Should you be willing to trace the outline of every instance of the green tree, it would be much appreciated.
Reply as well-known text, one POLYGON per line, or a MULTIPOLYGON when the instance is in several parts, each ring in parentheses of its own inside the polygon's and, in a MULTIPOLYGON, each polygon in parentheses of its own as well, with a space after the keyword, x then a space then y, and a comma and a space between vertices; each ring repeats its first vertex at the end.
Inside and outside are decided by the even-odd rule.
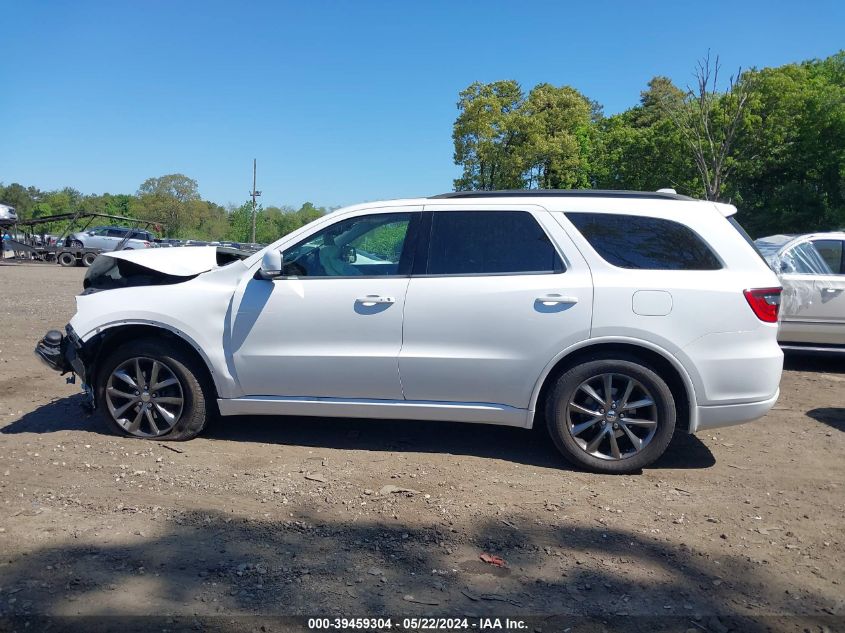
POLYGON ((138 190, 138 195, 153 195, 172 198, 180 202, 186 202, 200 199, 197 181, 182 174, 170 174, 159 177, 149 178, 142 183, 138 190))
POLYGON ((589 157, 591 152, 593 104, 577 90, 568 86, 556 87, 549 84, 539 84, 531 90, 520 110, 525 122, 520 126, 524 131, 523 144, 516 150, 521 156, 519 163, 524 167, 523 182, 528 188, 565 189, 589 186, 589 157))
POLYGON ((743 213, 743 223, 753 235, 827 230, 845 227, 845 50, 828 58, 753 71, 754 90, 750 94, 741 149, 742 159, 738 161, 734 178, 725 189, 743 213))
POLYGON ((463 175, 454 181, 455 190, 484 190, 518 188, 524 186, 523 175, 525 169, 521 147, 525 138, 525 118, 520 109, 525 99, 522 90, 516 81, 509 80, 485 84, 475 82, 460 93, 457 105, 460 112, 453 129, 454 161, 463 168, 463 175))
POLYGON ((133 210, 139 218, 163 224, 167 235, 172 237, 182 235, 194 225, 190 217, 195 214, 197 207, 191 204, 201 200, 196 181, 182 174, 172 174, 148 179, 142 183, 137 192, 138 198, 133 210))
POLYGON ((683 92, 664 77, 655 77, 650 81, 646 90, 641 93, 639 105, 626 111, 598 121, 595 126, 591 182, 599 189, 622 189, 651 191, 668 186, 688 195, 702 196, 703 189, 694 164, 680 133, 667 115, 660 103, 666 100, 683 100, 683 92))
MULTIPOLYGON (((227 233, 227 238, 233 241, 246 243, 250 241, 251 234, 252 202, 248 201, 237 207, 231 205, 228 210, 228 217, 229 229, 227 233)), ((256 224, 258 229, 258 220, 256 224)))
POLYGON ((694 161, 707 200, 720 200, 723 188, 737 163, 736 150, 739 135, 744 127, 744 115, 749 95, 752 89, 750 75, 743 77, 740 70, 735 77, 731 77, 726 92, 721 93, 718 88, 720 65, 718 55, 712 64, 709 53, 699 62, 695 72, 696 85, 687 89, 683 99, 679 100, 671 93, 658 95, 658 103, 675 125, 694 161))

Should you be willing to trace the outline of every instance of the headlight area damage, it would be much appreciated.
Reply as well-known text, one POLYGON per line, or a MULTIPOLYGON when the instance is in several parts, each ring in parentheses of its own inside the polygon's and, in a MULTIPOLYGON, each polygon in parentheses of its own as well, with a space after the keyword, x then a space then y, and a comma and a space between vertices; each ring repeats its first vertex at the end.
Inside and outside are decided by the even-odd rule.
MULTIPOLYGON (((207 271, 248 257, 250 253, 228 248, 200 247, 187 247, 176 249, 157 249, 113 252, 100 254, 87 272, 83 282, 83 295, 115 289, 184 283, 207 271)), ((95 405, 91 384, 103 337, 99 336, 84 343, 68 323, 63 334, 57 330, 50 330, 36 345, 35 354, 50 368, 64 374, 71 372, 81 379, 90 405, 95 405)), ((75 383, 75 376, 70 376, 67 382, 75 383)), ((119 297, 115 295, 116 300, 126 300, 119 297)))
MULTIPOLYGON (((34 351, 37 356, 50 368, 58 371, 63 375, 71 371, 80 377, 84 385, 87 385, 87 371, 83 351, 83 344, 71 326, 66 325, 66 336, 57 330, 50 330, 38 343, 34 351)), ((75 382, 73 376, 68 382, 75 382)))
POLYGON ((185 247, 176 249, 159 249, 124 251, 105 253, 97 258, 86 274, 83 284, 85 294, 118 288, 182 283, 212 269, 248 257, 250 253, 228 248, 200 247, 185 247))
POLYGON ((66 380, 73 385, 76 381, 76 376, 80 377, 83 389, 86 395, 86 404, 92 411, 95 407, 95 401, 94 392, 91 386, 92 375, 94 371, 93 362, 94 356, 99 348, 99 342, 94 349, 82 341, 69 323, 65 328, 65 335, 57 330, 50 330, 37 344, 34 351, 37 357, 49 367, 62 375, 72 373, 66 380))
POLYGON ((106 290, 131 287, 174 284, 183 282, 196 277, 196 274, 183 276, 170 274, 154 270, 129 260, 106 257, 98 257, 88 270, 83 281, 84 295, 106 290))

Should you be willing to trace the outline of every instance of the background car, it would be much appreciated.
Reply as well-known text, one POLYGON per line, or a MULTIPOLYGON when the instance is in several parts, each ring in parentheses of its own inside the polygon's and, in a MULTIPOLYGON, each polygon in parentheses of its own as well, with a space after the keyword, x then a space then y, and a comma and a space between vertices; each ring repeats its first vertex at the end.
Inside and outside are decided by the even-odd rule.
POLYGON ((754 243, 779 277, 784 289, 781 299, 779 341, 784 349, 795 349, 845 352, 845 231, 802 235, 776 235, 758 239, 754 243))
POLYGON ((16 208, 9 206, 0 204, 0 225, 4 226, 8 226, 13 224, 17 221, 16 208))
POLYGON ((67 241, 70 246, 80 248, 97 248, 109 251, 114 250, 129 233, 129 238, 122 249, 128 250, 132 249, 149 248, 155 246, 154 236, 149 232, 144 230, 110 226, 93 227, 87 231, 75 233, 69 236, 67 241))

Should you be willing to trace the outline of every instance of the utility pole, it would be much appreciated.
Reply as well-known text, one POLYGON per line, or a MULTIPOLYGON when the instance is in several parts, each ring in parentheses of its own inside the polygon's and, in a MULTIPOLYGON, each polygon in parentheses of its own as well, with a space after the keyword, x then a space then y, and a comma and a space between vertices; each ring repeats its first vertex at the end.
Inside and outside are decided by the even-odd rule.
POLYGON ((253 187, 250 193, 252 200, 251 238, 251 243, 256 243, 256 198, 261 196, 261 191, 256 191, 256 182, 257 160, 254 158, 253 165, 253 187))

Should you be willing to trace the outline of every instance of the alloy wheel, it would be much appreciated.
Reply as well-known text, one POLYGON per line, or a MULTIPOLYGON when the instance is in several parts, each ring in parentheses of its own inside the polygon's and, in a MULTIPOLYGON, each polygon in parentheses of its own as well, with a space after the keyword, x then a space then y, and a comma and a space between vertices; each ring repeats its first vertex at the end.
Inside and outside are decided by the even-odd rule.
POLYGON ((639 453, 654 439, 659 423, 656 402, 649 390, 639 381, 622 373, 604 373, 593 376, 581 383, 572 395, 566 409, 567 430, 580 448, 593 457, 608 460, 623 460, 639 453))
POLYGON ((129 434, 140 437, 154 437, 163 435, 170 431, 180 419, 184 406, 184 395, 181 383, 171 368, 161 361, 146 357, 136 357, 127 360, 116 367, 110 375, 106 384, 105 394, 106 404, 113 419, 129 434))

